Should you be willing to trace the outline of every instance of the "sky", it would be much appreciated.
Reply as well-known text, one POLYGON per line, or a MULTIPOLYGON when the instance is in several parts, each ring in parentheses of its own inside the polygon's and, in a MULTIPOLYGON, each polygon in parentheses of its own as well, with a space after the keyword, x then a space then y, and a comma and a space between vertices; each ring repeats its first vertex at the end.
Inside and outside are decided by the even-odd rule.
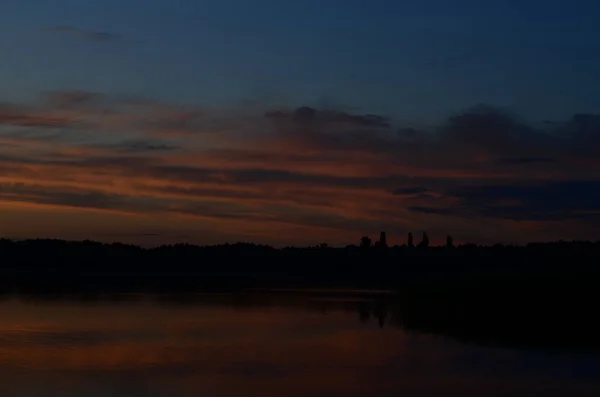
POLYGON ((0 4, 0 177, 0 236, 15 238, 44 237, 126 242, 145 245, 178 242, 205 244, 246 241, 276 245, 356 244, 362 235, 387 231, 392 244, 404 244, 406 233, 427 231, 435 244, 451 233, 457 242, 506 243, 563 239, 600 239, 600 32, 595 26, 600 13, 598 1, 506 1, 378 0, 278 1, 106 0, 101 2, 25 0, 0 4))

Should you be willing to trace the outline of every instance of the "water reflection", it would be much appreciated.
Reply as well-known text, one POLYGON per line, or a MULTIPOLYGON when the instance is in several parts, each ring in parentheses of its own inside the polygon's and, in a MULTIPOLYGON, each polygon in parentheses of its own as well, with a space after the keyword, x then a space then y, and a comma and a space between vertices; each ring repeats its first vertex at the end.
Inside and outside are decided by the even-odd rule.
POLYGON ((375 299, 305 295, 239 295, 216 294, 175 297, 143 296, 96 297, 81 302, 62 298, 38 300, 7 299, 0 303, 0 380, 4 395, 15 397, 83 396, 96 397, 126 396, 130 397, 237 396, 244 395, 277 396, 481 396, 523 396, 600 395, 600 356, 594 354, 548 353, 476 347, 391 326, 392 314, 375 299))

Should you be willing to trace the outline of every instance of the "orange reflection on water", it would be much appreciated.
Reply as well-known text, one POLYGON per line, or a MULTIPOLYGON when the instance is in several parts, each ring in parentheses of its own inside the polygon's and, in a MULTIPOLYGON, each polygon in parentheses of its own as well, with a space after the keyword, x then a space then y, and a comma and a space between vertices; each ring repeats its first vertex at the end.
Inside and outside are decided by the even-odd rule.
POLYGON ((8 300, 0 304, 0 379, 14 397, 48 396, 43 391, 59 387, 64 396, 79 395, 170 397, 206 395, 223 396, 252 395, 270 396, 371 395, 483 395, 509 395, 513 392, 551 396, 557 390, 573 392, 600 391, 600 383, 580 383, 568 378, 553 377, 546 373, 518 373, 512 367, 522 358, 520 353, 470 348, 438 338, 407 333, 395 327, 379 328, 376 323, 360 324, 358 312, 342 309, 344 304, 314 306, 295 304, 236 306, 214 300, 204 304, 159 304, 153 301, 75 303, 51 301, 45 303, 8 300))

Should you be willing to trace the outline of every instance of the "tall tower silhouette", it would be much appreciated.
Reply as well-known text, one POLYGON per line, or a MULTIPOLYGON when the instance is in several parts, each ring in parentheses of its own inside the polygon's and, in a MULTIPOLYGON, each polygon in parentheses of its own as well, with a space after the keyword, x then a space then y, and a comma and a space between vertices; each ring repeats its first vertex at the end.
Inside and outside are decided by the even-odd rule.
POLYGON ((428 236, 426 232, 423 232, 423 234, 421 242, 419 244, 419 248, 427 248, 429 247, 429 243, 430 241, 428 236))
POLYGON ((382 231, 380 234, 379 243, 380 247, 387 247, 386 232, 382 231))
POLYGON ((408 247, 413 248, 414 246, 413 234, 409 232, 408 235, 408 247))
POLYGON ((446 247, 449 248, 453 248, 454 246, 453 241, 453 237, 450 235, 448 235, 446 239, 446 247))

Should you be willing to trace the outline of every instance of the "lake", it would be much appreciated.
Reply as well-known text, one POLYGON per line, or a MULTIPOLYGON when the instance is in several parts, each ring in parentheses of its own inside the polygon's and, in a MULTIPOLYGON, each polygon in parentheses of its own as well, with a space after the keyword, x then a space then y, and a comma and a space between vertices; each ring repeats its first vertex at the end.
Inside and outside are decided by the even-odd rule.
POLYGON ((359 294, 323 294, 311 293, 212 294, 179 296, 131 295, 82 297, 48 296, 34 298, 5 296, 0 303, 0 383, 3 395, 13 397, 83 397, 303 396, 600 396, 600 355, 596 353, 552 352, 479 346, 455 341, 447 337, 406 331, 378 308, 375 298, 359 294))

